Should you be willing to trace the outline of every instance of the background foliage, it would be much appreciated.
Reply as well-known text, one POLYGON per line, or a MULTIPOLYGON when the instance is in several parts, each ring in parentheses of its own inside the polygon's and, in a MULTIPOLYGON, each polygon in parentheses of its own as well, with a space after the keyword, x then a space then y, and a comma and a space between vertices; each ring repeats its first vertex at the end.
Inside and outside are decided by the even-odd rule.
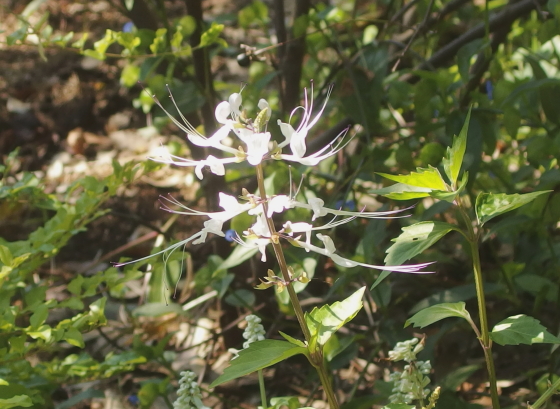
MULTIPOLYGON (((479 247, 491 326, 518 313, 533 316, 558 336, 560 184, 558 160, 560 147, 559 6, 555 0, 429 1, 333 2, 245 2, 239 5, 219 2, 135 0, 82 3, 32 0, 28 5, 17 1, 2 9, 4 67, 0 95, 7 103, 0 111, 1 180, 0 185, 0 407, 78 407, 114 400, 144 408, 171 403, 180 369, 196 367, 205 386, 222 374, 228 348, 242 345, 237 318, 257 310, 272 338, 279 330, 298 336, 286 295, 252 290, 267 268, 219 237, 202 246, 175 252, 165 265, 159 257, 118 269, 107 263, 125 257, 139 258, 164 247, 199 229, 198 223, 157 212, 157 194, 169 194, 193 206, 215 208, 218 190, 234 194, 257 187, 247 167, 239 166, 221 178, 208 174, 199 186, 189 173, 144 162, 164 137, 178 154, 202 158, 205 150, 188 144, 150 97, 151 92, 174 114, 166 84, 186 119, 209 134, 215 129, 214 106, 242 86, 244 107, 251 111, 263 96, 273 105, 273 119, 286 120, 312 82, 318 107, 331 83, 335 85, 326 112, 311 139, 309 151, 317 150, 348 126, 357 137, 345 153, 312 169, 292 169, 294 175, 304 174, 303 189, 335 208, 381 207, 412 206, 409 218, 352 223, 333 232, 342 253, 360 262, 381 264, 392 239, 414 223, 428 221, 462 224, 450 202, 423 195, 374 196, 390 185, 380 174, 408 174, 418 167, 445 168, 441 160, 472 107, 462 172, 469 171, 462 199, 473 207, 478 194, 519 194, 551 190, 513 212, 486 220, 479 247), (113 126, 117 112, 129 118, 124 125, 113 126), (4 65, 18 54, 19 66, 4 65), (45 72, 38 81, 29 79, 38 71, 45 72)), ((475 287, 465 238, 453 231, 415 260, 436 262, 436 274, 428 276, 393 275, 365 294, 363 311, 340 333, 329 340, 329 358, 341 399, 349 409, 385 404, 391 388, 383 371, 392 367, 383 357, 395 343, 412 337, 404 322, 421 309, 442 302, 465 302, 472 317, 476 317, 475 287)), ((421 356, 433 363, 432 383, 444 388, 437 408, 466 408, 489 405, 479 343, 462 320, 448 319, 426 329, 426 347, 421 356)), ((557 349, 544 344, 522 347, 494 347, 503 408, 535 400, 558 375, 557 349)), ((314 279, 298 292, 306 306, 344 299, 363 285, 370 289, 378 274, 365 269, 345 270, 324 260, 287 249, 288 263, 314 279)), ((321 400, 317 379, 294 358, 268 374, 270 396, 299 395, 321 400)), ((215 388, 206 405, 237 408, 259 394, 253 382, 215 388)), ((267 167, 270 191, 286 190, 289 170, 280 163, 267 167)), ((250 222, 235 220, 238 231, 250 222)))

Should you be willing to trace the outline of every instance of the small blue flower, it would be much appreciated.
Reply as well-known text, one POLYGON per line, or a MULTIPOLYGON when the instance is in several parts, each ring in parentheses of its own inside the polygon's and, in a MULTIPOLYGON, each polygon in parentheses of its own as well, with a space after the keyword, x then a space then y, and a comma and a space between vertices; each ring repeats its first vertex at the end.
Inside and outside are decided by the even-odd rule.
POLYGON ((230 229, 225 232, 225 239, 230 242, 233 242, 235 237, 237 236, 236 230, 230 229))
POLYGON ((485 84, 486 88, 487 96, 489 100, 493 100, 493 85, 491 81, 489 80, 487 80, 485 84))
POLYGON ((356 205, 354 201, 352 200, 347 200, 344 205, 345 209, 349 211, 355 211, 356 209, 356 205))
POLYGON ((344 200, 338 200, 337 202, 336 200, 335 207, 337 209, 345 209, 349 211, 355 211, 356 207, 355 202, 352 200, 342 201, 344 200))
POLYGON ((137 395, 130 395, 128 398, 129 403, 131 403, 133 405, 138 405, 140 401, 137 395))
POLYGON ((123 25, 122 31, 126 33, 129 33, 133 31, 134 25, 132 21, 129 21, 123 25))

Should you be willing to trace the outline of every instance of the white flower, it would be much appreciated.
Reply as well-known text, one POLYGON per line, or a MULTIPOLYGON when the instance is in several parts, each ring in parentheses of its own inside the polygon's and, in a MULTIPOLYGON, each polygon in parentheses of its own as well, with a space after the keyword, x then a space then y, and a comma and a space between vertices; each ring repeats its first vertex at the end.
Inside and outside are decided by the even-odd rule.
POLYGON ((323 106, 313 119, 311 120, 313 108, 313 86, 311 86, 311 96, 309 100, 308 96, 307 89, 304 90, 305 96, 305 105, 298 107, 292 111, 291 118, 297 110, 302 109, 304 110, 303 117, 296 131, 289 123, 284 123, 278 119, 278 124, 286 140, 278 145, 281 148, 289 144, 294 158, 302 159, 306 152, 306 145, 305 141, 309 131, 317 122, 325 109, 331 92, 332 92, 333 86, 329 87, 323 106))
POLYGON ((266 119, 267 121, 270 119, 272 111, 268 103, 265 99, 260 99, 258 104, 258 108, 262 111, 262 110, 267 109, 266 115, 266 119))
POLYGON ((281 213, 287 209, 293 208, 293 202, 288 196, 284 195, 277 195, 268 201, 268 210, 267 217, 271 217, 275 213, 281 213))
POLYGON ((292 242, 292 244, 310 251, 330 257, 336 264, 345 267, 353 267, 360 266, 374 269, 391 271, 396 272, 426 274, 431 272, 418 271, 433 263, 423 263, 411 265, 397 266, 382 266, 362 263, 347 259, 335 254, 336 249, 331 238, 322 234, 317 234, 316 237, 324 243, 325 247, 321 248, 308 243, 297 240, 292 242))
POLYGON ((346 216, 368 218, 384 218, 405 217, 409 216, 393 216, 394 214, 409 210, 410 208, 379 212, 355 212, 339 210, 324 207, 324 200, 317 198, 309 198, 307 204, 298 201, 294 199, 290 199, 290 202, 288 208, 299 207, 308 209, 313 211, 312 221, 320 217, 330 214, 337 216, 346 216))
POLYGON ((216 219, 210 219, 204 223, 204 228, 200 232, 200 236, 197 240, 193 241, 193 244, 197 244, 204 243, 206 240, 208 233, 212 233, 222 237, 226 236, 222 231, 223 221, 216 219))
POLYGON ((234 196, 219 192, 219 206, 225 210, 221 212, 205 212, 192 209, 182 204, 172 197, 162 197, 162 199, 167 201, 188 211, 178 211, 171 209, 164 203, 162 209, 172 213, 187 215, 206 216, 210 218, 224 222, 232 218, 253 208, 255 205, 249 202, 240 204, 234 196))
POLYGON ((195 210, 183 205, 178 201, 172 197, 162 197, 162 199, 180 207, 187 211, 179 211, 171 209, 163 202, 162 209, 172 213, 195 216, 207 216, 210 220, 204 222, 204 228, 190 237, 154 254, 129 262, 115 264, 117 267, 145 260, 164 253, 166 260, 177 249, 182 247, 192 241, 195 244, 205 243, 208 233, 212 233, 222 237, 226 235, 222 232, 223 223, 240 214, 245 212, 254 207, 253 203, 239 203, 235 197, 221 192, 219 194, 219 205, 225 210, 221 212, 206 212, 195 210))
POLYGON ((268 132, 259 133, 245 132, 242 133, 238 134, 239 138, 246 144, 247 148, 247 159, 250 164, 254 166, 260 164, 263 158, 269 151, 268 146, 272 135, 268 132))
POLYGON ((237 154, 237 150, 230 147, 221 143, 221 141, 228 137, 229 134, 232 129, 231 125, 227 124, 219 128, 211 137, 207 138, 198 133, 194 133, 190 132, 187 135, 188 139, 195 145, 202 147, 212 147, 223 151, 228 153, 237 154))
POLYGON ((348 130, 344 130, 327 145, 317 152, 306 157, 302 157, 295 154, 279 154, 276 158, 299 163, 306 166, 315 166, 323 160, 334 155, 346 147, 346 145, 350 142, 352 138, 345 138, 348 130))
POLYGON ((214 174, 222 176, 225 174, 224 164, 239 162, 238 157, 222 158, 217 158, 211 155, 208 156, 206 160, 194 160, 183 158, 167 153, 167 155, 150 159, 156 162, 171 164, 184 167, 195 167, 195 173, 199 179, 203 179, 202 169, 206 166, 210 167, 210 169, 214 174))
POLYGON ((257 217, 256 221, 250 229, 246 231, 244 231, 244 235, 249 238, 245 242, 240 239, 234 240, 239 244, 245 247, 250 248, 258 248, 261 254, 261 261, 266 262, 266 247, 271 241, 271 234, 267 224, 265 216, 261 212, 257 217))

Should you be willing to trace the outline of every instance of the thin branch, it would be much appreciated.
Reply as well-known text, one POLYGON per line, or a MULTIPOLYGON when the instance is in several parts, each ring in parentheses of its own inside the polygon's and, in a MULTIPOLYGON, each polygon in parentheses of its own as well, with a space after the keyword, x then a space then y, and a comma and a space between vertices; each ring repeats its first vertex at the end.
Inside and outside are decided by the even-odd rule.
POLYGON ((430 14, 435 0, 430 0, 430 2, 424 18, 421 24, 418 26, 409 40, 406 46, 401 53, 401 54, 394 65, 391 72, 395 72, 402 58, 407 52, 410 47, 417 36, 426 25, 429 19, 430 14))
MULTIPOLYGON (((485 33, 485 24, 482 22, 446 45, 434 53, 432 57, 427 61, 415 67, 415 70, 422 70, 426 69, 431 65, 435 67, 441 66, 450 59, 453 58, 461 47, 476 39, 484 37, 485 33)), ((545 4, 545 0, 522 0, 517 3, 508 6, 503 10, 490 17, 489 26, 490 32, 494 32, 504 25, 511 25, 517 19, 527 14, 538 6, 545 4)))

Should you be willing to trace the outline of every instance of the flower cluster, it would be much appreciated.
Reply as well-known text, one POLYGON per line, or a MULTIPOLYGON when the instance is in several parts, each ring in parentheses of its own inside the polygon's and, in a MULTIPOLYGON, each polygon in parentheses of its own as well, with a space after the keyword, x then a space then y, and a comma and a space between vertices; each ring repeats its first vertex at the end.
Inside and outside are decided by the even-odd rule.
MULTIPOLYGON (((245 318, 247 325, 242 335, 245 340, 246 340, 243 344, 243 349, 247 349, 251 343, 264 340, 266 333, 259 317, 255 315, 251 314, 245 318)), ((228 351, 233 354, 232 360, 238 358, 240 350, 231 347, 228 351)))
POLYGON ((403 372, 396 371, 390 375, 390 379, 394 384, 392 394, 389 398, 391 403, 402 403, 409 404, 415 401, 423 402, 425 398, 427 398, 431 391, 426 387, 430 382, 428 375, 431 371, 431 363, 428 361, 416 361, 416 355, 424 348, 423 343, 419 343, 417 338, 406 341, 397 343, 394 350, 389 352, 389 359, 393 361, 405 360, 408 364, 404 368, 403 372))
POLYGON ((181 377, 179 381, 180 388, 177 393, 178 397, 176 401, 172 404, 174 409, 210 409, 207 407, 202 404, 200 389, 198 383, 195 381, 196 377, 195 373, 190 371, 184 371, 180 373, 181 377))
MULTIPOLYGON (((190 237, 150 257, 160 254, 168 254, 190 242, 197 244, 205 242, 209 233, 236 241, 239 245, 260 250, 262 261, 266 261, 266 247, 283 239, 297 247, 329 257, 338 265, 345 267, 361 267, 405 273, 428 273, 421 270, 431 263, 400 266, 384 266, 367 264, 347 259, 339 255, 331 238, 321 232, 351 221, 358 217, 367 218, 389 218, 402 211, 372 212, 361 211, 355 212, 325 207, 325 202, 319 198, 312 198, 304 202, 296 200, 297 194, 268 196, 251 194, 244 189, 239 199, 225 193, 219 193, 219 206, 225 210, 217 212, 204 212, 186 207, 172 197, 164 198, 163 210, 184 215, 208 217, 202 229, 190 237), (269 220, 274 213, 280 213, 293 208, 307 208, 312 214, 312 221, 325 216, 332 216, 331 220, 326 224, 315 226, 310 223, 285 221, 281 230, 271 232, 269 220), (245 212, 255 217, 255 223, 241 235, 228 231, 227 237, 223 230, 224 223, 245 212), (313 241, 322 243, 322 247, 315 245, 313 241)), ((283 160, 312 166, 342 150, 349 141, 344 132, 317 152, 311 154, 307 152, 306 139, 310 130, 317 122, 326 106, 326 100, 317 114, 313 114, 313 89, 310 97, 306 90, 304 106, 297 108, 303 110, 301 122, 297 128, 279 120, 278 124, 284 139, 280 144, 273 140, 267 129, 271 111, 268 102, 261 98, 258 104, 260 111, 254 119, 249 118, 242 108, 242 96, 237 92, 218 105, 215 111, 216 121, 222 125, 212 136, 204 137, 181 115, 184 124, 178 121, 166 111, 169 116, 186 134, 188 139, 197 146, 213 148, 224 153, 223 159, 210 154, 206 159, 197 161, 168 154, 152 160, 182 166, 193 167, 198 178, 203 179, 202 171, 206 166, 215 175, 224 175, 227 164, 245 161, 260 168, 262 161, 268 159, 283 160), (238 148, 223 140, 233 134, 239 141, 238 148), (291 153, 284 153, 283 149, 289 146, 291 153)))
MULTIPOLYGON (((213 174, 220 175, 226 174, 224 165, 246 161, 253 166, 259 165, 264 159, 284 160, 310 166, 316 165, 321 161, 335 154, 346 146, 349 141, 338 137, 317 152, 307 155, 306 138, 311 127, 316 124, 324 110, 332 88, 330 87, 326 100, 319 112, 312 119, 313 105, 313 89, 310 98, 305 93, 305 105, 299 108, 304 110, 303 117, 297 129, 293 128, 291 124, 278 120, 278 124, 285 139, 281 143, 271 142, 271 134, 266 130, 271 114, 271 108, 266 100, 261 99, 258 104, 260 111, 254 120, 250 119, 242 109, 242 96, 238 93, 232 94, 227 101, 223 101, 216 107, 215 114, 216 120, 221 126, 212 136, 206 137, 202 135, 181 115, 184 124, 177 120, 164 109, 166 113, 179 128, 186 133, 188 139, 195 145, 202 147, 211 147, 230 155, 229 157, 220 158, 210 155, 204 160, 197 161, 178 157, 174 155, 151 159, 156 161, 180 166, 195 167, 195 173, 199 179, 203 179, 202 169, 207 166, 213 174), (244 146, 240 146, 236 149, 223 143, 232 132, 244 146), (291 147, 291 154, 282 153, 282 149, 287 146, 291 147)), ((345 132, 338 136, 345 136, 345 132)))
POLYGON ((265 339, 265 335, 266 333, 259 317, 255 315, 251 314, 246 317, 245 319, 248 325, 247 326, 243 333, 243 338, 247 340, 242 344, 244 349, 248 348, 250 344, 257 341, 261 341, 265 339))

